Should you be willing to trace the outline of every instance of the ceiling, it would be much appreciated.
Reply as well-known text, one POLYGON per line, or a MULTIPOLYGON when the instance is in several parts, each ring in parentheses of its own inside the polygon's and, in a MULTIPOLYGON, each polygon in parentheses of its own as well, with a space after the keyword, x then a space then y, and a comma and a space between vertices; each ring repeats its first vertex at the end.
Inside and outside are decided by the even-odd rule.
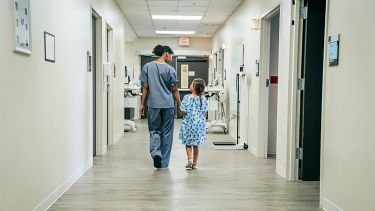
POLYGON ((182 35, 159 35, 154 32, 158 30, 185 31, 196 31, 196 35, 189 35, 189 37, 212 37, 221 25, 224 23, 240 4, 242 0, 116 0, 116 1, 123 11, 138 37, 178 37, 182 35), (187 21, 165 20, 152 20, 151 15, 171 15, 194 16, 203 16, 202 21, 187 21))

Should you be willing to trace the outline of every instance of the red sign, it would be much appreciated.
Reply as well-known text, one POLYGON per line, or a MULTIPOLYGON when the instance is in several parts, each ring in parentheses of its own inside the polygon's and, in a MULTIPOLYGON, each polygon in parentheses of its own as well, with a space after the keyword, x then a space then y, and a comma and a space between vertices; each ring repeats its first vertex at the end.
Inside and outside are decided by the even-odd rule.
POLYGON ((179 38, 179 45, 184 46, 189 46, 189 38, 179 38))
POLYGON ((278 84, 278 76, 271 76, 270 79, 271 84, 278 84))

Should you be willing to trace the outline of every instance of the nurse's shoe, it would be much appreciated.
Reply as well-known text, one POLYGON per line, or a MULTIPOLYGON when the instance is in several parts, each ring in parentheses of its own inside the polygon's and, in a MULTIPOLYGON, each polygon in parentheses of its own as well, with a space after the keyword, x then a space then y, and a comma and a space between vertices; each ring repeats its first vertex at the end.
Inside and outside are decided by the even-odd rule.
POLYGON ((161 156, 157 155, 156 154, 153 158, 154 163, 154 167, 157 168, 161 168, 161 160, 162 160, 161 156))

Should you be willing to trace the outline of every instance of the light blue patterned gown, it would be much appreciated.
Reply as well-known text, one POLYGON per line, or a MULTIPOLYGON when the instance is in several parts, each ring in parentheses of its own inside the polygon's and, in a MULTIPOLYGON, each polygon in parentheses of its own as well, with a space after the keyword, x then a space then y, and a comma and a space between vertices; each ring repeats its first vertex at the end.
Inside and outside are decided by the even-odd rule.
POLYGON ((192 146, 192 145, 201 147, 206 141, 206 114, 208 110, 208 102, 206 98, 202 95, 202 107, 200 101, 200 97, 189 94, 184 97, 181 103, 180 109, 186 113, 182 121, 181 129, 179 134, 179 138, 184 145, 192 146))

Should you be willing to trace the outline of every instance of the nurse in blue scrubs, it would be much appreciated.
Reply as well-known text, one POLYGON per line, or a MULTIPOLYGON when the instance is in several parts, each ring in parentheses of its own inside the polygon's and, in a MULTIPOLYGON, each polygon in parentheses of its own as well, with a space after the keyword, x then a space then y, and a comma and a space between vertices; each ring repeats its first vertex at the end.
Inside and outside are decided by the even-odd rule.
POLYGON ((173 50, 167 46, 157 45, 152 52, 159 57, 159 58, 144 65, 139 78, 144 84, 142 92, 142 98, 140 112, 144 117, 145 107, 145 101, 148 96, 147 103, 148 111, 147 115, 148 119, 148 125, 150 136, 150 152, 155 168, 166 168, 169 164, 173 140, 174 121, 175 109, 174 98, 179 107, 180 101, 180 97, 177 85, 179 81, 178 80, 176 70, 171 65, 167 64, 173 60, 173 50))

